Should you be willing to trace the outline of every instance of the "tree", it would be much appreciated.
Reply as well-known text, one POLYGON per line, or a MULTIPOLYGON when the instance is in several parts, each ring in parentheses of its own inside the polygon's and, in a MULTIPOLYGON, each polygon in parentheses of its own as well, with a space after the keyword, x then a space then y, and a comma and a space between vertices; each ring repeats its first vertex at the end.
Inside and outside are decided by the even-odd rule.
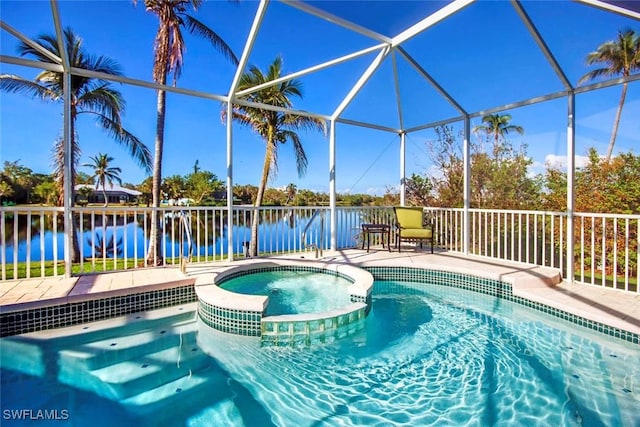
POLYGON ((43 181, 34 187, 34 193, 40 201, 49 206, 55 204, 55 202, 58 198, 58 188, 54 180, 51 177, 50 180, 43 181))
MULTIPOLYGON (((514 149, 508 141, 504 140, 495 146, 493 156, 480 151, 481 147, 475 144, 470 145, 471 169, 471 208, 518 209, 530 208, 532 201, 537 200, 540 190, 539 180, 528 175, 528 169, 532 161, 526 154, 526 145, 522 145, 519 150, 514 149)), ((433 204, 446 207, 462 207, 464 191, 462 145, 450 126, 435 128, 437 139, 428 143, 434 166, 441 171, 441 176, 431 176, 434 197, 433 204)), ((424 193, 420 197, 428 197, 424 193)))
POLYGON ((234 198, 239 200, 241 204, 252 204, 256 197, 258 189, 255 185, 234 185, 233 190, 233 194, 234 198))
POLYGON ((33 179, 33 171, 29 168, 20 164, 20 160, 19 159, 15 161, 5 161, 2 173, 11 188, 11 195, 16 203, 30 203, 30 196, 31 190, 34 184, 33 179))
POLYGON ((77 189, 76 194, 76 198, 74 199, 75 203, 81 206, 86 206, 89 202, 90 197, 94 194, 94 190, 97 188, 92 184, 88 186, 83 186, 77 189))
POLYGON ((286 188, 286 196, 287 194, 286 204, 290 204, 293 200, 294 199, 297 192, 297 186, 293 183, 289 183, 286 188))
POLYGON ((146 178, 145 178, 142 183, 138 185, 136 189, 142 193, 142 197, 145 202, 146 202, 147 206, 147 208, 150 204, 152 196, 152 184, 153 178, 154 177, 150 176, 146 178))
POLYGON ((512 117, 508 114, 492 114, 483 116, 482 121, 485 125, 478 125, 473 128, 473 133, 484 133, 489 137, 493 137, 494 151, 498 148, 500 138, 504 139, 507 134, 511 132, 516 132, 520 134, 524 133, 523 127, 516 125, 510 125, 509 123, 512 117))
POLYGON ((182 176, 178 175, 173 175, 168 177, 163 180, 162 189, 169 199, 174 199, 176 200, 182 198, 185 192, 186 188, 185 180, 182 176))
POLYGON ((97 156, 90 157, 93 163, 87 163, 82 166, 94 168, 94 172, 91 178, 96 180, 96 189, 102 186, 102 191, 104 199, 104 207, 108 206, 108 198, 106 194, 106 184, 109 184, 112 189, 114 181, 121 185, 121 181, 120 175, 122 168, 109 166, 114 159, 106 154, 99 153, 97 156))
POLYGON ((77 171, 75 179, 76 184, 94 184, 90 175, 86 173, 81 171, 77 171))
POLYGON ((13 195, 14 191, 12 187, 4 178, 0 178, 0 206, 3 198, 11 197, 13 195))
MULTIPOLYGON (((121 117, 125 110, 126 104, 120 92, 112 88, 108 80, 74 75, 71 79, 71 115, 70 119, 71 131, 71 146, 74 151, 77 146, 77 137, 75 121, 80 114, 90 114, 95 116, 97 122, 114 140, 127 148, 134 159, 147 171, 151 171, 151 156, 147 147, 136 137, 123 127, 121 117)), ((33 97, 56 102, 63 102, 63 73, 44 70, 32 81, 14 75, 0 74, 0 89, 12 93, 22 93, 33 97)), ((118 64, 109 57, 91 55, 84 48, 82 40, 68 26, 64 31, 64 45, 71 67, 89 70, 117 76, 121 75, 118 64)), ((58 41, 54 35, 46 34, 37 37, 36 41, 55 56, 61 57, 58 41)), ((21 56, 30 56, 41 62, 52 63, 49 57, 25 43, 21 43, 18 49, 21 56)), ((72 165, 72 179, 75 179, 75 165, 72 165)), ((59 143, 57 150, 62 150, 65 146, 59 143)))
MULTIPOLYGON (((125 110, 125 101, 120 92, 112 88, 109 80, 73 75, 71 79, 70 96, 71 100, 69 121, 71 139, 70 144, 74 157, 79 152, 75 122, 80 114, 89 114, 95 116, 97 122, 114 140, 127 148, 134 159, 149 172, 151 163, 151 156, 147 147, 136 137, 122 126, 121 117, 125 110)), ((64 73, 55 71, 45 70, 38 74, 33 81, 14 75, 0 74, 0 90, 12 93, 21 93, 32 97, 55 102, 63 102, 63 91, 64 73)), ((91 55, 85 49, 81 39, 68 26, 64 31, 62 42, 71 67, 114 75, 121 75, 118 64, 109 57, 91 55)), ((44 34, 35 39, 42 47, 58 57, 62 57, 56 35, 44 34)), ((22 42, 18 49, 20 56, 29 56, 41 62, 52 63, 51 59, 40 51, 22 42)), ((64 156, 64 144, 59 142, 56 146, 58 151, 55 157, 57 170, 61 173, 64 156)), ((74 246, 72 250, 72 262, 79 261, 78 241, 72 229, 74 246)), ((77 163, 71 162, 71 187, 73 188, 77 163)), ((59 183, 63 188, 62 179, 59 183)), ((62 173, 57 176, 62 178, 62 173)))
POLYGON ((186 176, 185 183, 187 197, 193 200, 195 205, 202 205, 205 200, 212 198, 216 193, 221 191, 224 185, 217 177, 214 173, 208 171, 204 171, 194 167, 194 172, 186 176))
MULTIPOLYGON (((64 200, 64 184, 65 144, 63 137, 59 137, 54 144, 51 157, 54 170, 53 174, 58 187, 57 191, 58 195, 58 204, 63 206, 64 200)), ((81 150, 76 138, 73 140, 77 142, 71 146, 72 153, 71 160, 72 188, 76 188, 74 184, 78 182, 78 168, 81 155, 81 150)), ((84 176, 81 176, 80 182, 84 182, 84 176)))
POLYGON ((432 204, 433 198, 432 194, 434 185, 431 177, 418 175, 414 173, 406 181, 406 196, 407 200, 411 206, 428 206, 432 204))
MULTIPOLYGON (((295 152, 298 175, 303 176, 306 171, 307 159, 299 136, 296 132, 300 130, 320 130, 326 133, 326 123, 318 118, 295 115, 287 113, 240 105, 233 105, 233 118, 242 124, 250 127, 264 140, 266 147, 261 179, 259 184, 254 206, 258 209, 262 204, 270 173, 277 174, 277 161, 278 147, 290 141, 295 152)), ((298 80, 292 79, 248 94, 246 99, 253 102, 272 105, 285 108, 291 108, 293 104, 290 98, 295 97, 302 98, 302 85, 298 80)), ((237 90, 241 91, 280 78, 282 73, 282 57, 277 57, 269 66, 266 75, 256 66, 251 66, 249 71, 242 75, 237 90)), ((259 218, 257 211, 252 217, 251 238, 249 253, 252 257, 257 255, 257 245, 259 218)), ((226 115, 226 106, 223 110, 223 119, 226 115)))
MULTIPOLYGON (((575 180, 575 211, 580 212, 600 212, 636 215, 640 213, 640 157, 631 152, 621 153, 611 160, 607 160, 599 156, 595 148, 589 148, 588 153, 588 162, 584 167, 576 169, 575 180)), ((614 227, 615 232, 611 234, 602 232, 605 223, 588 221, 584 221, 581 225, 584 235, 594 235, 594 240, 584 239, 581 250, 586 255, 583 259, 576 256, 576 262, 583 262, 586 268, 593 264, 600 266, 604 259, 611 269, 614 265, 614 257, 621 259, 630 256, 624 263, 619 263, 617 273, 623 273, 626 262, 631 271, 636 271, 638 263, 637 251, 633 250, 628 252, 618 243, 627 239, 632 242, 637 241, 637 227, 614 227)), ((543 209, 553 211, 566 210, 566 191, 567 173, 559 168, 548 165, 544 181, 546 189, 543 199, 543 209)), ((576 255, 580 253, 576 247, 576 255)), ((608 274, 615 273, 611 270, 608 274)))
POLYGON ((279 189, 273 188, 267 188, 263 197, 262 204, 268 206, 284 206, 286 203, 286 193, 279 189))
MULTIPOLYGON (((444 207, 463 207, 464 186, 463 171, 463 159, 462 147, 451 126, 439 126, 434 129, 436 133, 436 139, 428 143, 428 149, 431 154, 433 164, 441 173, 441 177, 433 177, 433 188, 436 205, 444 207)), ((472 144, 472 151, 476 148, 472 144)))
MULTIPOLYGON (((155 40, 154 51, 153 79, 157 84, 166 85, 167 77, 172 73, 174 86, 181 73, 185 46, 182 29, 186 28, 189 32, 210 41, 212 46, 235 64, 239 62, 233 52, 220 36, 207 26, 186 12, 189 5, 196 12, 203 0, 145 0, 144 4, 147 11, 157 16, 159 22, 155 40)), ((162 166, 166 104, 166 92, 162 90, 157 90, 157 111, 155 149, 153 168, 152 195, 152 207, 159 207, 161 198, 162 166)), ((147 260, 147 264, 157 265, 163 262, 159 244, 159 233, 160 225, 158 219, 157 211, 153 209, 151 218, 152 222, 147 260)))
MULTIPOLYGON (((620 75, 624 77, 628 77, 635 71, 640 70, 640 34, 636 33, 630 29, 619 31, 617 40, 608 41, 600 45, 597 50, 588 54, 586 59, 587 65, 604 64, 604 67, 595 69, 590 71, 580 78, 579 84, 604 76, 615 76, 620 75)), ((615 117, 611 136, 607 151, 606 159, 610 160, 617 135, 620 119, 628 88, 628 82, 622 84, 622 91, 615 117)))

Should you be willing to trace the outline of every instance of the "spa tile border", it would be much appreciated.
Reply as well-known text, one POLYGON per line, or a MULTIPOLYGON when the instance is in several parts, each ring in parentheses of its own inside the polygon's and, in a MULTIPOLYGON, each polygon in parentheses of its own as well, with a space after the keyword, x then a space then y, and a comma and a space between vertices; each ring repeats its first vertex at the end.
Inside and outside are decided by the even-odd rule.
POLYGON ((198 297, 198 312, 200 317, 207 326, 221 331, 238 335, 262 337, 264 345, 279 345, 292 342, 310 342, 312 337, 324 340, 327 334, 343 330, 345 325, 350 325, 366 317, 370 309, 371 301, 372 278, 364 269, 350 266, 346 268, 347 272, 338 271, 346 267, 337 267, 332 264, 297 262, 283 264, 268 262, 231 267, 220 273, 215 277, 202 277, 196 281, 198 297), (331 314, 323 313, 326 318, 318 319, 305 315, 294 315, 265 317, 266 297, 251 296, 239 294, 224 290, 219 286, 230 280, 252 274, 278 271, 305 272, 326 274, 344 279, 353 285, 357 284, 358 274, 364 274, 369 277, 369 283, 362 288, 355 286, 350 289, 351 306, 347 309, 337 311, 331 314))
POLYGON ((373 275, 375 280, 387 280, 410 281, 461 288, 494 296, 519 304, 594 331, 635 344, 640 344, 640 335, 579 316, 544 304, 513 295, 511 284, 492 279, 483 278, 467 274, 438 270, 407 267, 377 267, 362 267, 373 275))
POLYGON ((197 301, 194 284, 190 283, 161 289, 155 289, 144 292, 130 293, 122 296, 122 291, 115 292, 109 296, 107 292, 101 293, 101 297, 93 299, 59 304, 1 313, 0 318, 0 336, 4 337, 32 332, 64 327, 116 317, 132 313, 162 308, 197 301))

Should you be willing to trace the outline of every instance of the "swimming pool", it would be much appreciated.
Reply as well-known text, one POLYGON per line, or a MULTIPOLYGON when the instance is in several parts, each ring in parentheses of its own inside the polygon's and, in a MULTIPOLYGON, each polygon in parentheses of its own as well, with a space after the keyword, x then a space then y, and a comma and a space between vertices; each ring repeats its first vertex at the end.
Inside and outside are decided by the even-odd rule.
POLYGON ((347 306, 352 302, 348 289, 352 282, 340 276, 309 271, 291 270, 277 270, 254 273, 237 277, 222 283, 220 287, 229 291, 244 294, 269 296, 269 302, 265 315, 270 316, 277 315, 315 313, 337 309, 347 306))
POLYGON ((61 331, 43 332, 2 339, 2 410, 22 409, 67 410, 69 418, 79 425, 300 425, 546 425, 612 425, 633 426, 640 425, 640 347, 611 338, 495 296, 447 286, 396 280, 375 280, 371 311, 362 328, 349 338, 311 347, 262 347, 258 338, 226 334, 207 327, 195 317, 195 304, 138 314, 113 326, 114 321, 69 328, 75 336, 41 339, 59 335, 61 331))

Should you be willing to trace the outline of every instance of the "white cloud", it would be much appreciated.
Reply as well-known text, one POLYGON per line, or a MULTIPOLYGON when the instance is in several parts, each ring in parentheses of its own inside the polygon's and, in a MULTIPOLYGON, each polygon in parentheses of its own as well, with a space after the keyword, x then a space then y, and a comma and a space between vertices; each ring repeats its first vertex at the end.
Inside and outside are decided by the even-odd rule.
MULTIPOLYGON (((566 169, 567 165, 567 156, 551 154, 547 154, 545 157, 545 166, 551 167, 559 169, 566 169)), ((575 155, 575 167, 580 168, 586 166, 590 159, 586 156, 575 155)))

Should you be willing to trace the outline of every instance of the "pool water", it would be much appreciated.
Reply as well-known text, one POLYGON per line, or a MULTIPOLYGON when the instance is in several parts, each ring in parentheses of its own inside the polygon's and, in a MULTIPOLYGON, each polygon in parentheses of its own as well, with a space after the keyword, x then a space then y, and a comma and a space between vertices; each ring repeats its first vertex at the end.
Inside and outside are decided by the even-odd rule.
POLYGON ((315 272, 278 270, 279 271, 258 272, 234 278, 223 282, 220 287, 226 290, 243 294, 269 296, 269 301, 266 312, 266 316, 294 314, 319 313, 345 307, 352 302, 347 288, 351 285, 350 281, 342 277, 332 274, 315 272))
MULTIPOLYGON (((170 317, 154 319, 151 312, 128 324, 68 338, 41 340, 42 333, 2 339, 2 410, 11 409, 66 409, 75 425, 249 426, 422 425, 488 426, 640 426, 640 347, 613 339, 495 297, 445 286, 392 281, 375 281, 372 310, 363 329, 349 338, 314 347, 259 347, 260 339, 225 334, 208 328, 194 318, 193 305, 163 309, 170 317)), ((2 425, 12 425, 4 418, 2 425)))

